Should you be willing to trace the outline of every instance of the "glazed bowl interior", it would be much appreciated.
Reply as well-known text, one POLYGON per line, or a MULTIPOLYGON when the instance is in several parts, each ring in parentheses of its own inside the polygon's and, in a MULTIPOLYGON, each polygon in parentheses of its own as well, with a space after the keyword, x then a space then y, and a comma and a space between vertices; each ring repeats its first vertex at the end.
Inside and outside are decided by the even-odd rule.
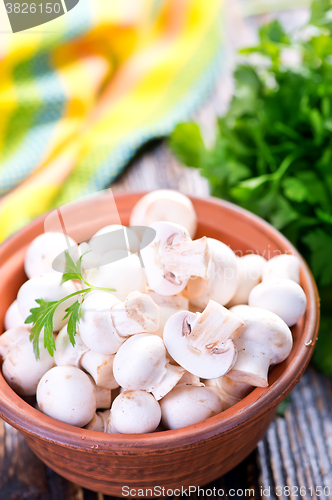
MULTIPOLYGON (((218 415, 192 426, 175 430, 139 435, 115 435, 99 433, 71 426, 57 421, 41 413, 27 403, 11 389, 0 374, 0 414, 10 423, 31 437, 35 436, 42 440, 56 442, 82 451, 104 449, 111 450, 113 446, 119 446, 124 452, 137 453, 146 449, 170 449, 220 435, 254 418, 266 408, 275 407, 290 391, 298 381, 310 360, 316 340, 319 320, 319 307, 317 290, 311 274, 306 264, 293 246, 281 234, 259 218, 229 203, 211 198, 207 199, 192 198, 198 217, 198 226, 197 237, 208 236, 221 240, 232 248, 238 255, 253 252, 270 258, 279 253, 289 252, 298 256, 301 260, 301 284, 307 296, 308 304, 306 314, 296 326, 292 328, 294 344, 291 354, 285 361, 272 369, 269 376, 269 388, 257 388, 239 403, 218 415)), ((5 312, 16 296, 19 288, 26 279, 23 266, 24 258, 27 247, 36 236, 44 231, 43 218, 40 218, 9 239, 0 249, 0 270, 1 274, 0 293, 0 327, 2 332, 5 312)), ((67 228, 68 233, 78 241, 82 241, 82 234, 93 234, 102 227, 112 222, 105 212, 105 196, 98 199, 87 200, 78 205, 73 205, 69 212, 73 214, 79 210, 81 223, 75 224, 75 216, 67 228), (84 213, 89 214, 85 219, 84 213)), ((143 193, 117 195, 115 199, 122 223, 128 226, 131 209, 143 193)))

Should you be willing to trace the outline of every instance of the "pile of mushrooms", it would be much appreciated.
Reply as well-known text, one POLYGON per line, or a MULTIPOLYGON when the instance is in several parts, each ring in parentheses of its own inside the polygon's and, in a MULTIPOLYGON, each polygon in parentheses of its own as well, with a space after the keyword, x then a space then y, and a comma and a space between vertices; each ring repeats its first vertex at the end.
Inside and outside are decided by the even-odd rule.
POLYGON ((267 261, 260 255, 250 254, 239 257, 225 244, 212 238, 193 239, 197 225, 196 213, 190 199, 176 191, 160 190, 144 196, 132 210, 129 230, 134 246, 117 247, 111 237, 113 231, 124 229, 120 226, 102 227, 90 241, 79 245, 74 240, 69 240, 71 257, 76 261, 81 253, 94 248, 98 235, 110 236, 103 239, 102 262, 92 253, 83 255, 82 268, 86 278, 92 285, 115 288, 116 292, 94 291, 84 297, 74 347, 69 341, 64 311, 71 303, 67 300, 55 314, 53 324, 56 349, 54 358, 44 348, 42 334, 40 340, 40 360, 36 360, 29 337, 31 325, 26 325, 25 320, 39 298, 49 301, 58 300, 74 292, 81 284, 71 280, 61 285, 62 274, 58 271, 68 244, 64 234, 48 232, 37 237, 28 248, 25 259, 25 268, 28 279, 19 290, 16 301, 8 308, 5 319, 5 332, 0 338, 0 355, 3 375, 10 386, 21 396, 36 396, 38 409, 51 417, 69 424, 101 432, 135 434, 183 427, 200 422, 238 403, 255 387, 267 387, 270 366, 285 360, 291 351, 293 342, 290 327, 299 321, 306 311, 306 296, 300 285, 300 262, 295 255, 279 255, 267 261), (135 226, 148 226, 154 230, 155 238, 147 244, 144 235, 135 232, 135 226), (127 257, 114 262, 114 254, 126 251, 127 257))

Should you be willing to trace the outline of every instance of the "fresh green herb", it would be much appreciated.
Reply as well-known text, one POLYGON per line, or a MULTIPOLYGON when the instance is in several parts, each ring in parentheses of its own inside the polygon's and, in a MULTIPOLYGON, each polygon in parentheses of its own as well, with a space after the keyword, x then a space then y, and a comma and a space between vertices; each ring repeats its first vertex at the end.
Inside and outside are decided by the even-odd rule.
POLYGON ((39 340, 42 329, 44 329, 44 346, 52 357, 56 348, 53 336, 53 320, 54 314, 58 306, 69 299, 75 296, 80 296, 77 300, 65 310, 66 314, 63 319, 69 318, 67 330, 70 341, 74 347, 75 343, 75 337, 77 330, 77 324, 80 318, 80 314, 82 301, 85 296, 92 291, 97 290, 101 290, 115 292, 116 290, 108 288, 98 287, 89 284, 82 276, 81 265, 82 259, 84 255, 80 257, 77 263, 74 262, 68 251, 65 252, 66 263, 61 284, 74 279, 79 280, 88 287, 71 294, 58 301, 48 302, 41 298, 36 300, 38 306, 30 310, 31 313, 25 321, 26 324, 33 324, 30 333, 30 340, 33 344, 33 348, 36 359, 40 359, 40 355, 39 340))
MULTIPOLYGON (((332 39, 332 0, 315 0, 311 7, 311 18, 308 25, 291 34, 286 33, 277 20, 260 28, 258 46, 240 51, 241 59, 234 73, 235 91, 227 113, 218 120, 215 145, 211 149, 205 148, 198 125, 191 123, 178 124, 169 140, 169 144, 172 150, 182 162, 189 166, 199 168, 204 176, 208 178, 214 195, 234 202, 264 218, 285 234, 299 249, 309 262, 318 284, 321 297, 331 297, 332 281, 332 39)), ((332 353, 323 347, 330 345, 331 301, 325 305, 322 299, 323 317, 316 357, 325 373, 332 375, 332 353)))

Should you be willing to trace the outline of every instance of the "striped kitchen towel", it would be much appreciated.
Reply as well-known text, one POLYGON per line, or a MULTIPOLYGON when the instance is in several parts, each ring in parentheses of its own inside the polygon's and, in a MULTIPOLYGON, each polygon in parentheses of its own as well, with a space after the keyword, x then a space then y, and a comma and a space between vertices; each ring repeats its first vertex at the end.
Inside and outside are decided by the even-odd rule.
POLYGON ((168 134, 177 122, 187 119, 200 103, 215 79, 220 61, 220 13, 222 0, 80 0, 77 6, 65 15, 40 27, 19 33, 12 34, 0 33, 0 241, 41 213, 53 207, 107 187, 121 171, 141 145, 148 140, 168 134))

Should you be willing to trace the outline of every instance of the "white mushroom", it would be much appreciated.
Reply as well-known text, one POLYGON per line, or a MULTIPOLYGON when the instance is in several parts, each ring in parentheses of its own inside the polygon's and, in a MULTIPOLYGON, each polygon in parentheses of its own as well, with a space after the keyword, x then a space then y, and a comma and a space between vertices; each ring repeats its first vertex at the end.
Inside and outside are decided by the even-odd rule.
POLYGON ((77 243, 74 240, 63 233, 57 232, 45 232, 34 239, 28 248, 25 258, 24 267, 28 278, 33 278, 47 273, 56 271, 63 272, 65 267, 65 260, 64 251, 69 251, 70 254, 75 262, 76 262, 79 256, 77 243), (54 262, 57 257, 56 263, 54 262))
POLYGON ((221 398, 223 406, 223 410, 226 410, 240 401, 254 388, 248 384, 235 381, 226 376, 224 376, 216 379, 207 380, 203 381, 206 386, 211 388, 217 391, 221 398))
POLYGON ((111 311, 112 322, 118 333, 122 336, 129 336, 138 333, 153 333, 158 332, 160 320, 160 308, 149 295, 136 291, 130 293, 123 303, 114 306, 111 311))
POLYGON ((85 427, 85 429, 100 432, 107 432, 108 421, 110 413, 110 410, 106 410, 102 412, 96 412, 92 419, 85 427))
POLYGON ((181 193, 171 190, 155 190, 142 197, 133 208, 130 219, 130 226, 149 226, 155 222, 164 221, 178 223, 185 227, 193 239, 196 232, 197 224, 197 218, 195 210, 192 203, 188 197, 181 193))
POLYGON ((289 279, 299 284, 300 278, 300 260, 296 256, 288 254, 281 254, 283 255, 278 255, 269 260, 266 265, 263 274, 262 281, 281 279, 289 279))
POLYGON ((268 387, 268 372, 270 364, 276 364, 281 362, 288 357, 291 351, 293 343, 291 331, 284 321, 275 314, 267 310, 256 307, 252 307, 245 305, 237 305, 230 310, 243 321, 244 325, 238 329, 233 333, 232 338, 238 350, 238 357, 236 362, 232 369, 226 376, 236 381, 260 387, 268 387))
POLYGON ((241 257, 237 257, 238 281, 237 289, 235 294, 227 306, 229 307, 241 304, 248 304, 249 294, 254 287, 260 283, 264 269, 267 263, 266 259, 256 254, 249 254, 241 257))
POLYGON ((119 251, 113 250, 108 255, 111 263, 95 268, 87 270, 84 274, 86 281, 92 285, 100 287, 111 288, 117 290, 112 294, 123 302, 129 294, 134 291, 139 291, 144 293, 146 289, 146 284, 142 267, 138 255, 132 254, 119 260, 119 251))
POLYGON ((15 344, 19 342, 22 337, 30 338, 30 328, 26 325, 19 326, 8 330, 1 335, 0 336, 0 357, 5 358, 9 351, 15 344))
POLYGON ((163 295, 175 295, 181 292, 185 287, 190 276, 199 276, 203 278, 206 274, 209 257, 206 238, 204 237, 198 240, 192 241, 187 230, 183 227, 177 224, 165 222, 158 222, 151 225, 151 228, 156 231, 156 236, 152 243, 144 247, 144 236, 143 239, 143 247, 141 250, 141 257, 143 261, 147 281, 150 288, 157 293, 163 295))
POLYGON ((92 351, 88 351, 82 356, 80 365, 84 370, 92 376, 97 386, 112 390, 118 387, 118 384, 114 377, 113 372, 114 355, 107 355, 99 353, 92 351))
POLYGON ((168 429, 175 429, 195 424, 220 413, 222 410, 222 401, 219 395, 213 390, 207 387, 200 387, 192 385, 178 385, 160 401, 162 420, 162 424, 168 429))
POLYGON ((188 310, 189 305, 189 301, 184 297, 181 294, 172 296, 166 296, 158 294, 152 291, 148 291, 147 293, 160 308, 160 318, 159 329, 155 333, 162 338, 165 325, 169 318, 176 313, 182 310, 188 310))
POLYGON ((108 424, 109 426, 108 432, 112 432, 112 429, 116 429, 117 432, 125 434, 135 434, 152 432, 158 427, 161 417, 160 405, 152 395, 147 392, 140 390, 130 390, 122 393, 115 399, 112 405, 108 424))
POLYGON ((84 298, 81 309, 81 314, 78 326, 79 333, 82 340, 87 347, 92 350, 107 355, 114 354, 125 340, 125 338, 119 335, 112 322, 111 315, 111 308, 118 304, 123 305, 112 293, 101 291, 96 291, 89 294, 84 298))
POLYGON ((75 366, 79 367, 81 358, 85 352, 89 351, 89 349, 83 342, 79 334, 75 334, 75 346, 73 346, 70 340, 67 330, 67 324, 61 330, 57 336, 55 340, 55 344, 56 348, 54 355, 55 364, 59 366, 64 366, 68 365, 75 366))
POLYGON ((297 323, 305 313, 307 303, 306 296, 301 286, 294 281, 287 279, 282 279, 278 280, 268 280, 256 286, 251 292, 249 296, 249 305, 253 307, 258 307, 269 310, 279 316, 290 327, 297 323))
POLYGON ((92 383, 95 390, 96 396, 96 405, 97 409, 110 409, 112 400, 111 390, 103 387, 97 386, 92 376, 88 375, 91 382, 92 383))
POLYGON ((114 354, 125 340, 127 336, 142 332, 152 333, 158 331, 159 325, 160 309, 149 296, 138 291, 130 293, 124 302, 121 302, 109 292, 98 291, 88 294, 82 303, 81 316, 79 323, 79 331, 82 339, 87 346, 94 351, 106 354, 114 354))
MULTIPOLYGON (((59 273, 54 272, 32 278, 23 284, 19 290, 17 297, 19 312, 25 320, 30 314, 30 309, 38 307, 35 299, 43 299, 46 301, 57 301, 77 291, 75 284, 71 280, 61 285, 62 275, 59 273)), ((66 315, 65 309, 75 302, 76 297, 72 297, 58 306, 54 313, 53 324, 54 331, 58 331, 69 321, 62 318, 66 315)))
POLYGON ((191 313, 188 311, 181 311, 172 316, 165 325, 164 334, 164 341, 168 351, 174 360, 191 373, 199 377, 208 379, 220 377, 229 371, 233 365, 236 359, 236 349, 233 341, 229 338, 233 332, 243 324, 243 321, 219 304, 210 300, 208 305, 202 313, 191 313))
MULTIPOLYGON (((43 346, 43 338, 41 337, 39 341, 40 355, 40 359, 37 360, 33 351, 33 345, 29 339, 29 335, 25 334, 22 327, 21 334, 23 335, 18 334, 18 329, 16 329, 17 339, 4 356, 4 361, 2 367, 3 375, 8 383, 19 395, 29 396, 36 394, 36 389, 40 379, 48 370, 54 366, 54 360, 43 346)), ((12 335, 15 330, 12 330, 6 333, 12 335)))
POLYGON ((24 320, 19 312, 17 300, 15 300, 9 307, 6 312, 4 320, 4 324, 5 330, 9 330, 24 325, 24 320))
POLYGON ((185 371, 183 375, 179 381, 178 381, 177 385, 179 385, 183 384, 187 385, 204 386, 204 383, 201 382, 199 377, 190 373, 187 371, 185 371))
POLYGON ((237 259, 234 253, 228 246, 216 239, 209 238, 207 239, 210 256, 206 278, 191 278, 188 282, 186 289, 184 291, 184 295, 189 298, 191 302, 194 306, 203 308, 207 306, 209 300, 213 300, 222 305, 228 304, 235 294, 238 286, 238 278, 237 259))
POLYGON ((51 417, 66 423, 80 427, 87 425, 93 417, 96 411, 96 397, 95 390, 88 376, 81 370, 72 366, 56 366, 47 372, 41 379, 38 385, 36 395, 38 404, 41 411, 51 417))
POLYGON ((145 390, 152 393, 158 401, 160 399, 173 388, 184 373, 184 369, 177 366, 170 365, 166 357, 166 350, 163 341, 156 335, 142 334, 138 334, 129 338, 119 349, 115 356, 113 370, 115 379, 121 387, 130 390, 145 390))

